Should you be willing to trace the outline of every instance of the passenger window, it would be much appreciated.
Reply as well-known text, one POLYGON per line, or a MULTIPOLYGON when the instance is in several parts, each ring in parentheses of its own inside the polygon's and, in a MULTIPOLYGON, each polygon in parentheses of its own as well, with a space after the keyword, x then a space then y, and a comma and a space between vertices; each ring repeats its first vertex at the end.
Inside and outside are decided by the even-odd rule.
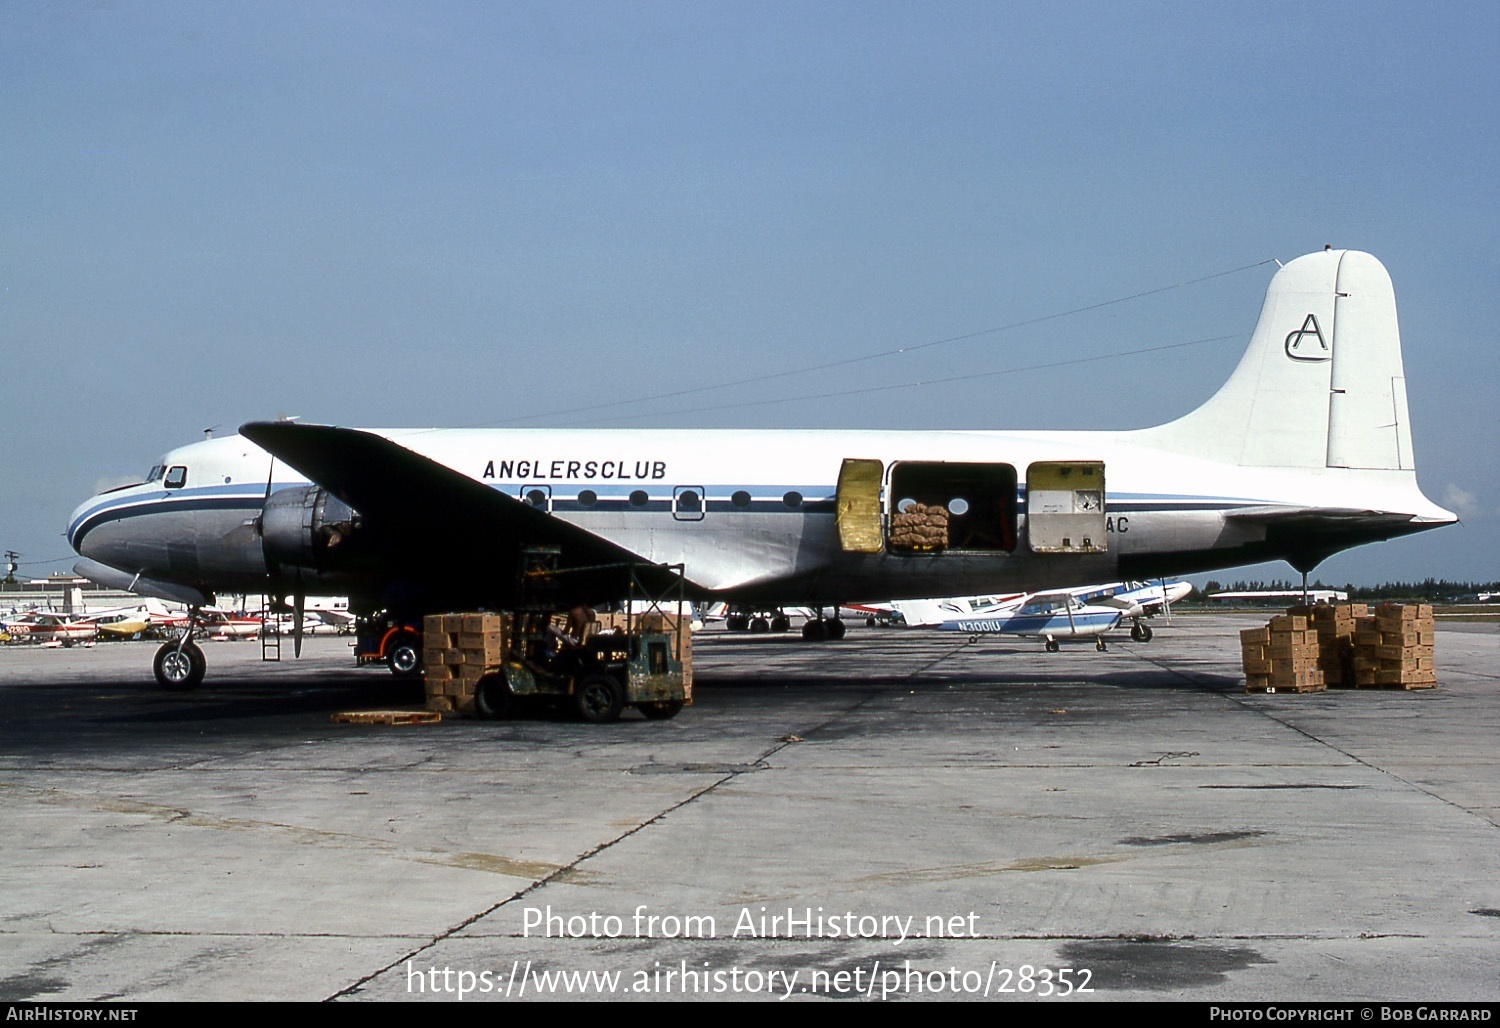
POLYGON ((163 485, 169 489, 174 489, 181 488, 185 485, 187 478, 187 468, 184 466, 173 466, 167 471, 163 485))
POLYGON ((674 487, 673 506, 674 517, 678 520, 695 521, 704 519, 705 506, 703 498, 704 492, 701 487, 680 487, 674 487))

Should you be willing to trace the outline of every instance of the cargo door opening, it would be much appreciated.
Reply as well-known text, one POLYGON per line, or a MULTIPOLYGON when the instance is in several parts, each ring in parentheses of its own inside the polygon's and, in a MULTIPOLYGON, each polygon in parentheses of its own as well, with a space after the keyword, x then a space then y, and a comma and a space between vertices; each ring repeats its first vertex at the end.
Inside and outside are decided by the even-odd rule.
POLYGON ((901 462, 892 466, 889 493, 890 503, 887 545, 892 552, 1009 552, 1015 549, 1017 534, 1017 472, 1013 466, 1004 464, 939 462, 901 462))
POLYGON ((1106 535, 1104 464, 1096 461, 1034 462, 1027 470, 1027 532, 1031 551, 1041 553, 1101 553, 1107 550, 1106 535))

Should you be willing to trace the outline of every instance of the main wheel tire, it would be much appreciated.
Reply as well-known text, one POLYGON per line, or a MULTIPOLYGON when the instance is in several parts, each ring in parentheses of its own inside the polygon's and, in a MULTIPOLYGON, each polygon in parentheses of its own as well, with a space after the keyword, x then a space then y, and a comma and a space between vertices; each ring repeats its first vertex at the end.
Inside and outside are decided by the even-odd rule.
POLYGON ((731 631, 743 631, 747 629, 749 621, 747 616, 735 614, 729 615, 726 619, 726 630, 731 631))
POLYGON ((1096 637, 1096 651, 1101 652, 1105 652, 1107 648, 1105 641, 1102 636, 1096 637))
POLYGON ((749 629, 752 634, 763 634, 768 632, 772 629, 770 623, 766 618, 760 617, 756 617, 750 621, 749 629))
POLYGON ((802 625, 802 636, 804 640, 815 642, 827 640, 827 624, 821 619, 814 619, 810 618, 802 625))
POLYGON ((176 642, 164 644, 156 653, 153 662, 153 671, 158 684, 172 691, 189 691, 200 686, 206 672, 206 659, 198 646, 191 641, 180 647, 176 642))
POLYGON ((482 718, 495 720, 508 718, 514 710, 515 698, 503 674, 493 673, 479 679, 475 688, 475 711, 482 718))
POLYGON ((638 708, 647 719, 656 720, 666 720, 675 717, 684 706, 684 702, 679 700, 637 703, 638 708))
POLYGON ((845 637, 846 626, 842 619, 836 618, 826 620, 825 625, 826 636, 829 641, 837 641, 845 637))
POLYGON ((1052 653, 1058 652, 1060 648, 1060 645, 1057 640, 1048 638, 1046 641, 1045 646, 1046 651, 1052 653))
POLYGON ((399 678, 410 678, 421 675, 423 668, 420 638, 410 633, 401 633, 392 641, 387 650, 386 661, 392 674, 399 678))
POLYGON ((776 615, 771 619, 770 624, 771 631, 777 633, 786 633, 790 628, 790 618, 785 615, 776 615))
POLYGON ((577 686, 573 695, 574 710, 583 721, 596 724, 609 723, 618 719, 624 704, 624 692, 618 680, 612 674, 596 673, 585 678, 577 686))
POLYGON ((1132 639, 1138 642, 1149 642, 1153 636, 1153 631, 1149 625, 1139 624, 1133 626, 1130 634, 1132 639))

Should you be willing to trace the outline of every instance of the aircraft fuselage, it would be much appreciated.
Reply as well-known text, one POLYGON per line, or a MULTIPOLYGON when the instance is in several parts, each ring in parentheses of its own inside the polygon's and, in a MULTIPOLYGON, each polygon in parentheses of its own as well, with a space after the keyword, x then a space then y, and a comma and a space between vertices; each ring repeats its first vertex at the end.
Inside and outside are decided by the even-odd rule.
MULTIPOLYGON (((1421 518, 1445 515, 1417 493, 1411 472, 1236 468, 1138 445, 1129 433, 963 432, 806 432, 501 430, 380 430, 375 433, 657 563, 683 563, 690 588, 701 597, 777 603, 957 595, 996 588, 1031 589, 1204 570, 1335 549, 1424 527, 1421 518), (850 552, 839 542, 839 469, 848 458, 880 461, 883 526, 901 503, 902 469, 915 469, 929 500, 975 502, 957 489, 989 491, 990 513, 1011 521, 1012 536, 923 552, 882 545, 873 552, 850 552), (1102 467, 1102 509, 1091 519, 1098 532, 1066 552, 1037 552, 1027 475, 1034 467, 1082 463, 1102 467), (1382 511, 1398 515, 1372 523, 1331 516, 1323 529, 1280 538, 1259 521, 1236 522, 1235 512, 1278 508, 1382 511), (994 472, 989 484, 963 480, 944 492, 944 469, 965 466, 994 472), (747 442, 759 456, 745 459, 747 442)), ((274 591, 259 522, 266 499, 309 484, 252 443, 237 436, 184 446, 164 456, 163 467, 183 469, 170 489, 162 479, 94 496, 74 512, 67 534, 78 553, 115 568, 219 592, 274 591)), ((337 566, 299 568, 308 592, 369 596, 382 590, 381 573, 337 566)), ((434 509, 431 522, 440 532, 443 512, 434 509)))

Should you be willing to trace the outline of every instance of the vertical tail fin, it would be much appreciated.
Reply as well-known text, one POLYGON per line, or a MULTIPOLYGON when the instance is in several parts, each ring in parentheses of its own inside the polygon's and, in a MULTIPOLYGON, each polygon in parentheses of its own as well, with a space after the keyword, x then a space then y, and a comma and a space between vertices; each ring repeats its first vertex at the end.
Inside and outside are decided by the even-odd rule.
POLYGON ((1243 358, 1225 385, 1202 406, 1173 422, 1141 432, 1138 437, 1151 445, 1243 466, 1409 470, 1414 468, 1393 285, 1384 267, 1371 255, 1357 251, 1328 250, 1292 260, 1272 278, 1256 328, 1243 358))

